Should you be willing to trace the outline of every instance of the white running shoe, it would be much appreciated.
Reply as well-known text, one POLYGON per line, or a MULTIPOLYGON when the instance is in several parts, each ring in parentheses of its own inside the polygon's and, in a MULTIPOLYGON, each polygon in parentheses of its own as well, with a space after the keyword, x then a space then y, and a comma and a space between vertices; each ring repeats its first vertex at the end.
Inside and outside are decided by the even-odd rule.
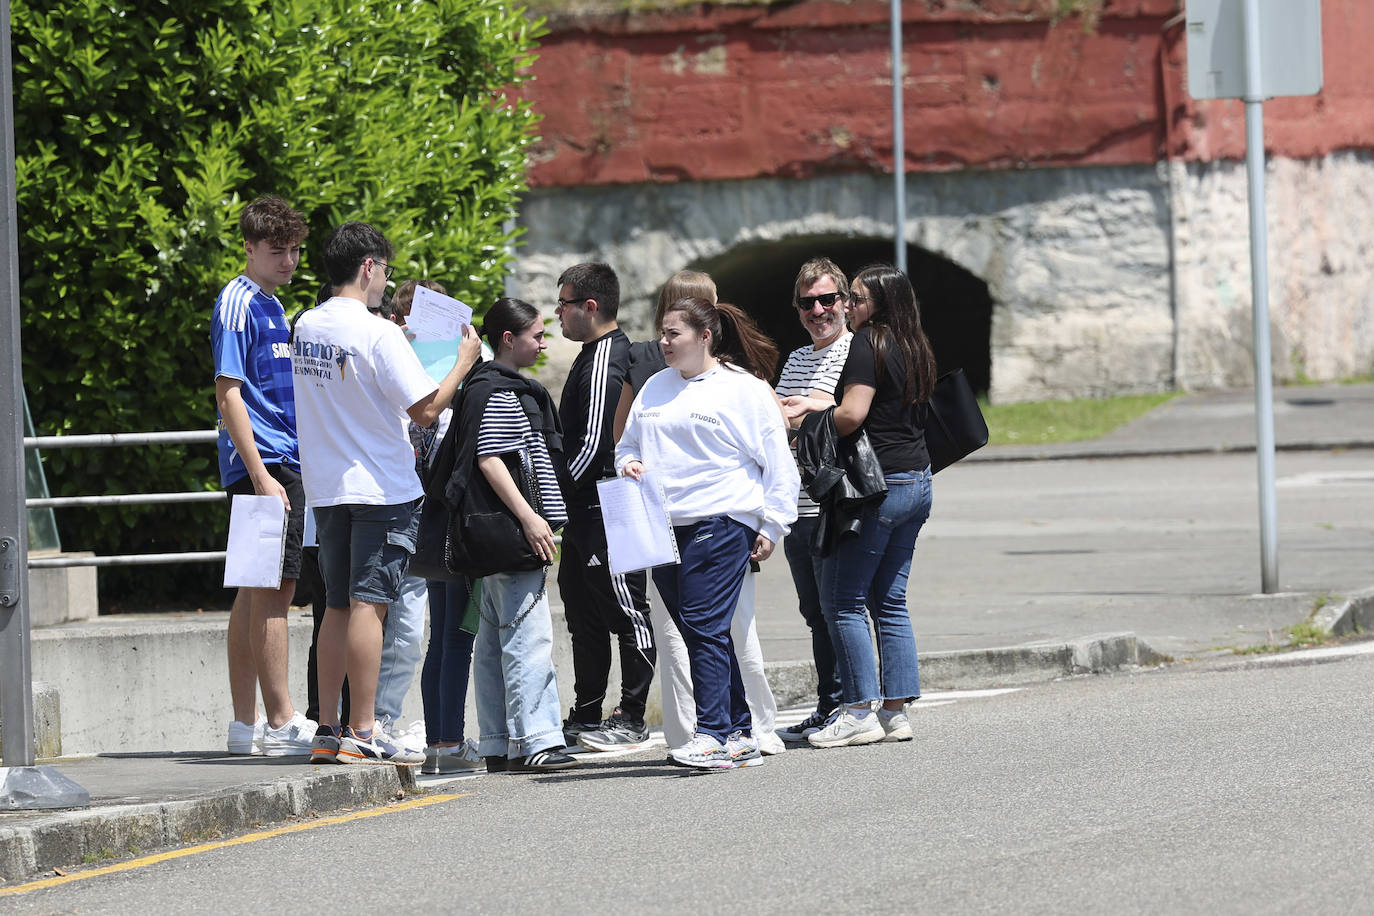
POLYGON ((871 712, 862 718, 855 717, 846 707, 843 712, 821 730, 808 736, 808 740, 814 747, 827 748, 875 743, 884 740, 885 732, 876 714, 871 712))
POLYGON ((263 755, 264 734, 267 722, 266 718, 259 718, 256 723, 252 725, 236 720, 231 722, 228 728, 227 747, 228 753, 232 755, 263 755))
POLYGON ((755 736, 761 753, 766 756, 770 756, 784 753, 787 749, 783 741, 775 731, 762 732, 755 730, 755 736))
POLYGON ((913 734, 907 714, 907 708, 904 704, 902 709, 890 712, 881 709, 877 713, 879 722, 885 733, 884 741, 891 742, 903 742, 913 740, 913 734))
POLYGON ((297 710, 289 721, 279 728, 272 728, 264 722, 263 755, 269 757, 307 756, 312 754, 312 746, 318 727, 316 722, 307 718, 297 710))
POLYGON ((465 739, 461 744, 448 747, 426 747, 423 751, 425 758, 420 773, 430 775, 437 775, 478 772, 484 765, 484 761, 472 739, 465 739))
POLYGON ((678 763, 684 766, 707 769, 733 768, 735 764, 727 747, 712 736, 698 732, 686 745, 670 751, 670 756, 678 763))
POLYGON ((741 731, 735 731, 727 738, 726 747, 734 767, 751 767, 761 765, 763 761, 759 743, 752 737, 745 737, 741 731))

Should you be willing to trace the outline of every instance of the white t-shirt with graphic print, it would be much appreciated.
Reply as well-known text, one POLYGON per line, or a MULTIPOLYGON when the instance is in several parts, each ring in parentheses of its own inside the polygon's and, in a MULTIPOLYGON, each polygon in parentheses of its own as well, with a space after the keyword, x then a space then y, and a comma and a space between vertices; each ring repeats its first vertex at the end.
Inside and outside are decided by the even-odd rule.
POLYGON ((292 347, 294 382, 303 483, 309 507, 349 504, 396 505, 417 499, 424 494, 415 470, 415 454, 407 432, 408 408, 438 389, 438 385, 427 373, 398 325, 368 312, 364 303, 356 299, 335 297, 303 314, 297 322, 292 347))

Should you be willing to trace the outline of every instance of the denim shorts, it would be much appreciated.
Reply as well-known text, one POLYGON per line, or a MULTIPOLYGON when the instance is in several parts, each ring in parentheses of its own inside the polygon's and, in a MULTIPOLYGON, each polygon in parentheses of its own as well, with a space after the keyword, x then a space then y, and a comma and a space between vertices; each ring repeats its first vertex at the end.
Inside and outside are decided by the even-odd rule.
POLYGON ((324 581, 326 606, 330 608, 350 608, 350 599, 377 604, 391 604, 399 599, 410 558, 414 551, 422 497, 408 503, 392 505, 346 504, 314 508, 318 534, 320 570, 324 581))

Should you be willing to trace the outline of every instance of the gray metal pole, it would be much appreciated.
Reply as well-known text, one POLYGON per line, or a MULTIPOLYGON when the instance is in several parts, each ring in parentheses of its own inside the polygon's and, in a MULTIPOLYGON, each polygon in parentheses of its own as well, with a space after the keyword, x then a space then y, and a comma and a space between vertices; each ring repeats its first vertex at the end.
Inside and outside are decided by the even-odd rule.
POLYGON ((0 742, 5 766, 31 766, 34 762, 34 742, 27 584, 27 517, 25 502, 21 357, 19 327, 17 242, 11 57, 8 0, 0 0, 0 82, 0 118, 4 119, 0 140, 0 327, 9 344, 0 346, 0 376, 8 393, 0 399, 0 727, 0 742))
POLYGON ((1259 0, 1244 0, 1244 33, 1246 52, 1246 82, 1245 99, 1247 146, 1246 155, 1249 198, 1252 285, 1257 451, 1261 545, 1262 593, 1271 594, 1279 590, 1276 527, 1275 450, 1267 266, 1267 237, 1265 191, 1265 167, 1259 0))
POLYGON ((0 717, 0 740, 4 766, 0 768, 0 808, 47 808, 89 805, 87 790, 49 767, 34 766, 35 752, 29 624, 23 429, 23 400, 18 287, 18 241, 9 0, 0 0, 0 332, 9 343, 0 345, 0 380, 9 394, 0 396, 0 717))
POLYGON ((891 0, 891 63, 893 90, 892 103, 893 119, 894 211, 894 265, 903 272, 907 270, 905 217, 906 212, 903 90, 902 25, 901 0, 891 0))

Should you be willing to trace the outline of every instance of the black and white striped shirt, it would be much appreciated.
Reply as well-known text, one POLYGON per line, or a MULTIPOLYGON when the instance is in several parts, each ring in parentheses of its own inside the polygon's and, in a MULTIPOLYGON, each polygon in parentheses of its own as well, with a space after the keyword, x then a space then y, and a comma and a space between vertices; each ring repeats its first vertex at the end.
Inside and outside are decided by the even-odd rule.
MULTIPOLYGON (((795 395, 809 395, 815 391, 833 395, 848 355, 852 334, 846 330, 840 337, 826 347, 817 350, 808 344, 794 351, 788 356, 775 390, 779 397, 795 395)), ((807 494, 803 487, 798 495, 798 513, 800 517, 814 517, 819 515, 819 507, 807 494)))
POLYGON ((517 395, 511 391, 499 391, 492 394, 485 408, 478 431, 477 458, 509 453, 528 448, 539 485, 543 506, 542 515, 555 530, 567 522, 567 512, 546 441, 543 436, 534 431, 517 395))

